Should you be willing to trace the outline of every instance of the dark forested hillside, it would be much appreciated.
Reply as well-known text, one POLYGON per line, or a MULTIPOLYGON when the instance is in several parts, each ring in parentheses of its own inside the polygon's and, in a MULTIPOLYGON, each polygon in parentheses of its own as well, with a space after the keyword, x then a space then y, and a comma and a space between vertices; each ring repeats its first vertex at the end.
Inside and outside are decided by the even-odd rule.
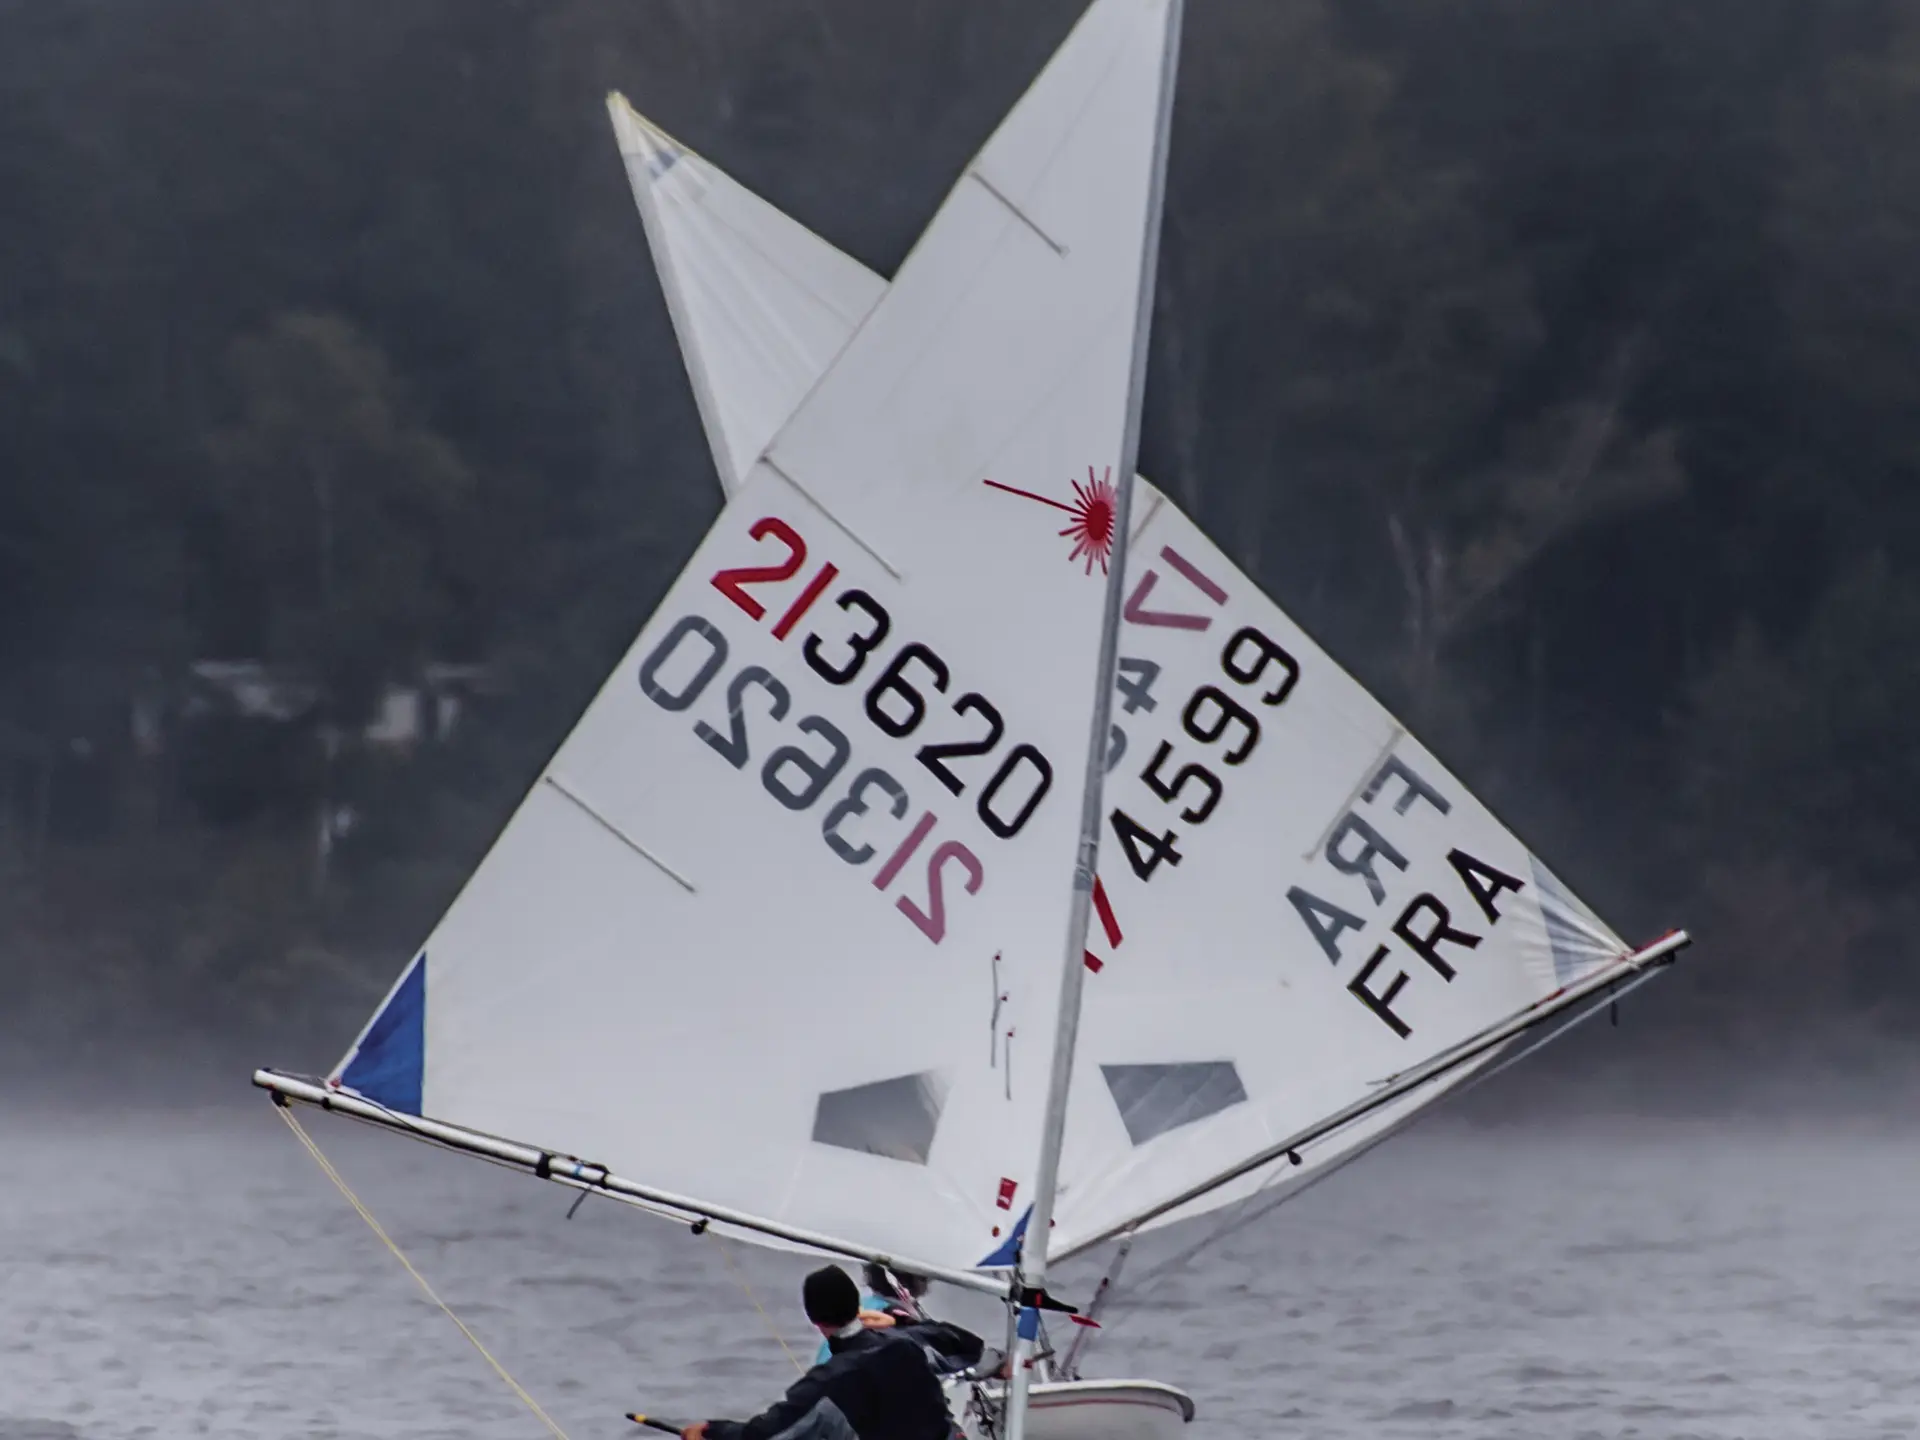
MULTIPOLYGON (((718 509, 712 469, 600 101, 610 88, 863 261, 890 272, 963 162, 1072 22, 1078 0, 482 0, 319 5, 281 0, 0 0, 0 1013, 9 1045, 279 1035, 326 1056, 435 916, 718 509)), ((1758 1047, 1920 1019, 1920 23, 1920 0, 1614 0, 1604 6, 1519 0, 1226 0, 1189 7, 1142 467, 1622 928, 1637 935, 1684 920, 1704 946, 1643 1013, 1672 1048, 1758 1047)))

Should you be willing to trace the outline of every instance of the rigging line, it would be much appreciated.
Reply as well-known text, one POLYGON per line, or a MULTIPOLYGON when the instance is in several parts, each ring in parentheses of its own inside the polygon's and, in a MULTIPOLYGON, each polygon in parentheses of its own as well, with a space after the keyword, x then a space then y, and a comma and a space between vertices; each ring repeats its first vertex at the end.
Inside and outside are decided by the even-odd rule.
MULTIPOLYGON (((399 1132, 409 1139, 441 1151, 525 1176, 529 1173, 527 1166, 448 1142, 414 1129, 406 1123, 411 1118, 356 1093, 352 1097, 390 1116, 392 1124, 343 1109, 329 1109, 328 1113, 347 1121, 387 1133, 399 1132)), ((570 1220, 588 1195, 602 1194, 646 1215, 678 1224, 687 1224, 688 1212, 650 1203, 624 1194, 612 1194, 590 1182, 556 1174, 547 1176, 545 1182, 576 1190, 580 1193, 566 1215, 570 1220)))
POLYGON ((566 1433, 512 1375, 441 1297, 381 1225, 332 1164, 286 1103, 277 1101, 274 1107, 321 1169, 368 1226, 411 1276, 423 1292, 452 1322, 499 1377, 557 1440, 568 1440, 566 1433))
POLYGON ((732 1253, 732 1249, 723 1236, 714 1232, 713 1237, 718 1245, 729 1270, 738 1282, 779 1346, 800 1373, 804 1375, 807 1368, 788 1344, 777 1324, 761 1302, 746 1276, 739 1268, 732 1253))
POLYGON ((1133 1249, 1135 1236, 1124 1236, 1086 1309, 1085 1318, 1090 1324, 1077 1329, 1061 1367, 1065 1379, 1075 1380, 1079 1379, 1079 1358, 1096 1332, 1095 1327, 1113 1293, 1122 1270, 1133 1249))
POLYGON ((1657 941, 1589 970, 1585 978, 1567 983, 1524 1009, 1380 1083, 1369 1094, 1300 1131, 1262 1148, 1241 1162, 1122 1221, 1075 1242, 1066 1250, 1069 1255, 1087 1250, 1120 1234, 1136 1231, 1195 1202, 1223 1186, 1270 1168, 1282 1155, 1291 1159, 1294 1153, 1415 1092, 1487 1054, 1504 1049, 1509 1042, 1567 1014, 1592 999, 1599 990, 1617 988, 1623 972, 1629 977, 1673 963, 1670 957, 1691 943, 1690 934, 1676 929, 1657 941))
MULTIPOLYGON (((1137 1279, 1121 1312, 1138 1310, 1170 1275, 1188 1266, 1201 1252, 1260 1221, 1363 1154, 1371 1145, 1308 1178, 1303 1184, 1277 1197, 1267 1195, 1268 1190, 1289 1172, 1283 1171, 1223 1214, 1217 1227, 1184 1249, 1157 1264, 1137 1279)), ((1540 1034, 1484 1070, 1472 1075, 1442 1098, 1455 1101, 1586 1022, 1609 1006, 1599 1002, 1576 1013, 1571 1019, 1540 1034)), ((1657 976, 1657 971, 1649 970, 1631 978, 1608 1003, 1615 1003, 1657 976)), ((1418 1111, 1404 1123, 1425 1117, 1418 1111)))

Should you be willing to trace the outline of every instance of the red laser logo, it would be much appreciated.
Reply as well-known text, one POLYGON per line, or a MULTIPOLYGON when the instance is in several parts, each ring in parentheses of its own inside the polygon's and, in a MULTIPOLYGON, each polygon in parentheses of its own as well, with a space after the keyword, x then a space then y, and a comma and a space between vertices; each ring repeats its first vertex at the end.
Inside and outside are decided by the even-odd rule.
POLYGON ((1117 492, 1111 480, 1111 467, 1107 468, 1104 478, 1098 476, 1090 465, 1087 482, 1073 481, 1074 503, 1059 501, 989 479, 982 481, 987 486, 1067 512, 1073 518, 1058 534, 1073 541, 1068 563, 1084 561, 1084 573, 1090 575, 1096 559, 1105 575, 1115 541, 1117 514, 1117 492))

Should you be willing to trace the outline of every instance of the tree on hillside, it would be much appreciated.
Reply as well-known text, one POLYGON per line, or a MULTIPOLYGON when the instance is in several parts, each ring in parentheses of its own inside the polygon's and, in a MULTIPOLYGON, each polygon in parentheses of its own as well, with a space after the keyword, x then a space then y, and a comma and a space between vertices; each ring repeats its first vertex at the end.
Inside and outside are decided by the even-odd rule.
POLYGON ((1686 817, 1679 844, 1717 924, 1740 942, 1738 1003, 1751 1007, 1759 995, 1836 1011, 1911 991, 1916 912, 1911 879, 1920 867, 1920 669, 1920 587, 1876 555, 1840 579, 1791 641, 1772 647, 1751 627, 1694 690, 1675 747, 1686 817))
POLYGON ((1681 735, 1681 770, 1697 834, 1723 856, 1791 856, 1813 862, 1874 893, 1905 888, 1920 865, 1920 677, 1920 585, 1873 556, 1838 581, 1792 641, 1775 648, 1750 629, 1695 689, 1681 735))
POLYGON ((1774 487, 1780 502, 1817 505, 1835 527, 1833 538, 1840 546, 1881 548, 1910 564, 1920 561, 1920 252, 1920 34, 1920 2, 1897 0, 1888 9, 1888 32, 1878 46, 1844 54, 1791 92, 1780 109, 1781 171, 1775 229, 1782 259, 1782 291, 1805 385, 1795 412, 1814 432, 1774 487))
POLYGON ((320 681, 333 721, 348 725, 365 719, 385 685, 413 676, 450 635, 460 589, 474 577, 463 572, 460 526, 475 488, 475 475, 451 443, 410 414, 388 362, 346 321, 336 316, 290 313, 232 347, 232 376, 241 400, 237 420, 209 437, 213 499, 230 567, 245 574, 254 610, 231 633, 251 632, 262 658, 295 666, 320 681))
POLYGON ((1172 437, 1170 489, 1219 534, 1235 536, 1237 557, 1342 653, 1392 656, 1369 673, 1424 731, 1464 718, 1459 678, 1442 669, 1450 649, 1506 612, 1532 565, 1588 526, 1676 492, 1681 473, 1673 434, 1649 430, 1630 409, 1645 346, 1622 332, 1606 358, 1556 391, 1529 393, 1546 341, 1528 260, 1489 219, 1485 180, 1465 159, 1441 157, 1420 140, 1393 68, 1345 43, 1323 0, 1290 0, 1197 16, 1178 140, 1157 336, 1162 429, 1172 437))

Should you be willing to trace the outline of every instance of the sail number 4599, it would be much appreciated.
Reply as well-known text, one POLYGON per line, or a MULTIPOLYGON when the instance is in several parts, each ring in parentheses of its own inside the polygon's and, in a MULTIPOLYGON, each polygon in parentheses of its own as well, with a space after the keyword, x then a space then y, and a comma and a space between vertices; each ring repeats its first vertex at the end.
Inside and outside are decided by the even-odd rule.
MULTIPOLYGON (((1219 746, 1218 759, 1224 767, 1237 767, 1253 754, 1261 739, 1260 715, 1222 687, 1209 682, 1195 689, 1181 713, 1181 726, 1186 737, 1205 746, 1219 746)), ((1222 675, 1254 693, 1261 708, 1281 706, 1301 678, 1298 662, 1283 648, 1254 626, 1239 629, 1221 652, 1222 675)), ((1181 763, 1172 741, 1163 741, 1139 777, 1165 805, 1178 808, 1180 820, 1195 826, 1207 822, 1223 798, 1226 785, 1212 767, 1194 760, 1181 763)), ((1183 858, 1176 844, 1179 834, 1170 826, 1158 832, 1119 807, 1110 814, 1110 826, 1134 873, 1145 881, 1163 864, 1177 867, 1183 858)))

